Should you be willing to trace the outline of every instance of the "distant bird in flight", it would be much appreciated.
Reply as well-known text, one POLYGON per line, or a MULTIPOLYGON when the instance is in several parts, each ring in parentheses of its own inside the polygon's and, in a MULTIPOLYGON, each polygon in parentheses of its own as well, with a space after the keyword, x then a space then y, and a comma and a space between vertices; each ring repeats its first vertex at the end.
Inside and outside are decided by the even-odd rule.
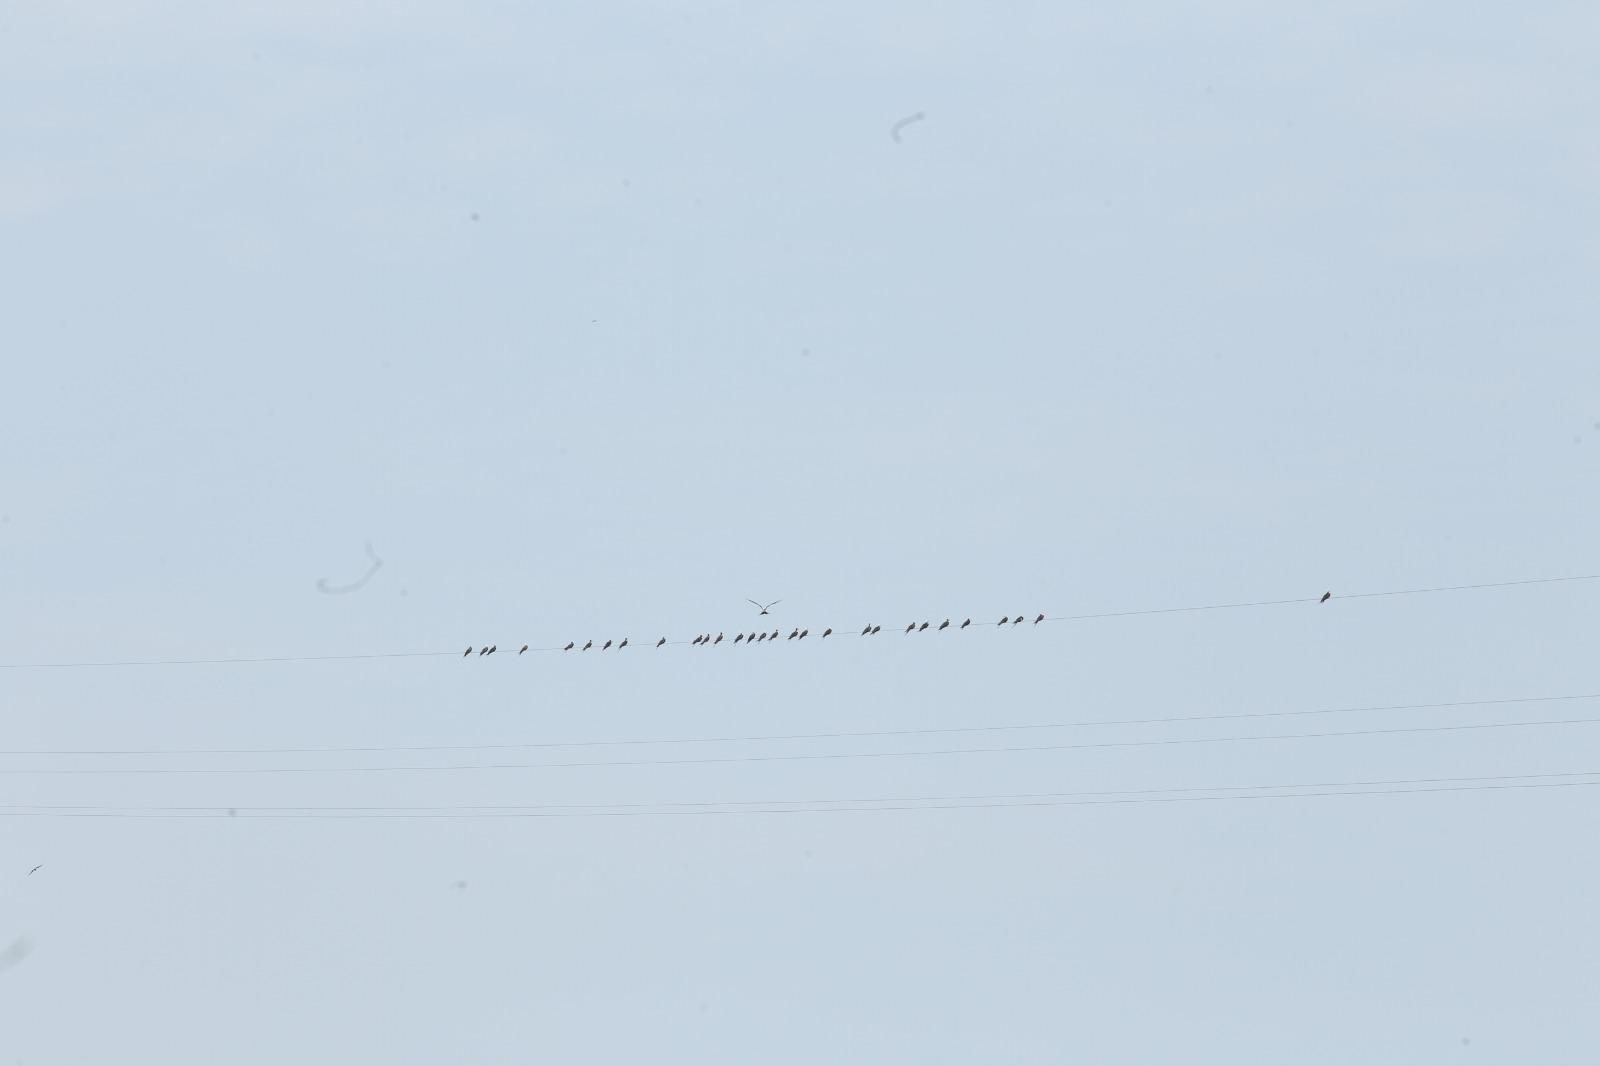
POLYGON ((963 622, 959 628, 964 629, 971 625, 971 621, 970 617, 963 622))
POLYGON ((720 632, 712 643, 717 644, 721 643, 724 638, 724 634, 720 632))
POLYGON ((563 649, 563 651, 569 651, 573 649, 575 642, 569 642, 563 649))
POLYGON ((607 650, 611 648, 613 641, 608 639, 602 647, 602 650, 607 650))
POLYGON ((35 873, 42 868, 42 863, 32 868, 29 872, 28 877, 35 873))
POLYGON ((923 631, 928 630, 930 623, 926 621, 918 627, 918 633, 923 631))
POLYGON ((666 643, 666 637, 661 637, 656 646, 658 648, 662 646, 666 643))
POLYGON ((820 637, 824 639, 828 636, 832 634, 833 630, 831 628, 827 628, 820 637))
POLYGON ((528 644, 523 644, 517 653, 520 655, 526 652, 529 648, 528 644))
POLYGON ((1044 613, 1040 613, 1034 620, 1034 624, 1036 625, 1043 621, 1045 617, 1044 613))
POLYGON ((782 600, 772 602, 764 605, 752 599, 747 599, 752 605, 757 606, 761 615, 768 615, 770 608, 777 605, 782 600))
POLYGON ((624 638, 618 646, 618 650, 620 650, 628 645, 628 638, 624 638))
POLYGON ((1318 603, 1324 603, 1328 601, 1331 597, 1331 591, 1326 591, 1323 595, 1318 603))
POLYGON ((590 650, 593 644, 592 638, 591 640, 588 640, 581 650, 584 651, 590 650))

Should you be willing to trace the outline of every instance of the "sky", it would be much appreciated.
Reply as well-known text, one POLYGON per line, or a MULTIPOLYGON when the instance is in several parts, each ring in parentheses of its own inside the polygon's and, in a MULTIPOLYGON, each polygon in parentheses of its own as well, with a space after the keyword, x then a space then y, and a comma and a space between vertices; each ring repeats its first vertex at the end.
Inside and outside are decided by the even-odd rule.
POLYGON ((1600 580, 1359 599, 1343 595, 1600 573, 1600 77, 1592 6, 1411 3, 882 4, 110 2, 3 0, 0 25, 0 1063, 904 1063, 1591 1064, 1600 1053, 1600 921, 1593 906, 1600 788, 1569 787, 1181 802, 862 804, 883 798, 1056 794, 1600 772, 1600 727, 1596 699, 1108 726, 1081 723, 1599 694, 1600 580), (1091 614, 1271 599, 1288 605, 915 633, 906 622, 1091 614), (782 601, 761 624, 812 633, 779 649, 681 643, 756 628, 748 597, 782 601), (332 818, 330 810, 534 806, 546 817, 332 818), (277 657, 293 661, 102 667, 51 664, 277 657), (624 652, 510 652, 627 637, 624 652), (1217 743, 1217 738, 1330 732, 1361 735, 1217 743), (127 817, 164 806, 236 817, 127 817), (697 742, 867 731, 891 736, 697 742))

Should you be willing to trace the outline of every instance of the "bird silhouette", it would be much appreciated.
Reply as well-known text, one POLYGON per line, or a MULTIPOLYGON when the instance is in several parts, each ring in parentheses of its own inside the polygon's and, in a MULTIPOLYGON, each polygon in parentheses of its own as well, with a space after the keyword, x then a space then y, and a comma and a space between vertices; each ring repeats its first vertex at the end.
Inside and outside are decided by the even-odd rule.
POLYGON ((809 634, 809 629, 802 629, 799 635, 799 639, 803 639, 809 634))
POLYGON ((32 868, 29 872, 28 876, 31 876, 35 873, 42 868, 42 863, 32 868))
POLYGON ((704 639, 703 636, 697 635, 692 642, 691 641, 692 646, 698 646, 702 641, 704 639))
POLYGON ((1024 620, 1023 616, 1019 614, 1013 620, 1013 625, 1021 624, 1024 620))
POLYGON ((519 649, 518 654, 520 655, 524 653, 528 650, 529 646, 525 644, 519 649))
POLYGON ((999 621, 998 625, 1002 626, 1008 623, 1009 619, 1009 616, 1003 616, 999 621))
POLYGON ((569 642, 563 649, 563 651, 569 651, 573 649, 575 642, 569 642))
POLYGON ((882 626, 880 625, 874 625, 871 632, 875 635, 881 632, 882 626))
POLYGON ((797 626, 796 628, 792 630, 787 639, 791 640, 795 639, 799 634, 799 630, 797 626))
POLYGON ((1034 624, 1036 625, 1043 621, 1045 617, 1044 613, 1039 613, 1034 620, 1034 624))
POLYGON ((764 605, 752 599, 746 600, 753 605, 758 607, 760 615, 768 615, 770 608, 777 605, 782 600, 772 602, 764 605))
POLYGON ((872 627, 869 623, 869 625, 865 626, 861 632, 861 635, 868 635, 872 632, 872 627))
POLYGON ((469 645, 469 646, 464 653, 464 657, 471 656, 473 648, 469 645))
POLYGON ((662 637, 657 643, 656 647, 658 648, 662 646, 666 643, 666 638, 662 637))
POLYGON ((736 645, 742 642, 745 636, 741 633, 736 635, 733 642, 736 645))
POLYGON ((1331 597, 1331 591, 1326 591, 1323 595, 1318 603, 1324 603, 1328 601, 1331 597))
POLYGON ((827 627, 821 636, 824 640, 828 636, 832 634, 833 630, 827 627))
POLYGON ((496 652, 497 648, 497 644, 491 644, 487 652, 492 655, 496 652))
POLYGON ((761 632, 757 638, 758 641, 763 641, 767 640, 767 635, 765 632, 761 632))
POLYGON ((593 640, 588 640, 581 650, 584 651, 590 650, 593 645, 593 640))
POLYGON ((938 628, 938 631, 942 631, 950 626, 950 621, 947 617, 941 624, 938 628))
POLYGON ((618 651, 628 646, 628 638, 624 638, 618 646, 618 651))
POLYGON ((964 629, 971 625, 971 619, 967 618, 961 625, 959 628, 964 629))
POLYGON ((911 623, 906 626, 904 632, 908 634, 912 632, 915 628, 915 623, 911 623))
POLYGON ((769 638, 771 640, 775 640, 779 638, 781 632, 779 629, 775 629, 772 633, 769 638))
POLYGON ((930 623, 926 621, 918 627, 918 632, 924 631, 929 628, 930 623))
POLYGON ((602 650, 607 650, 611 648, 613 641, 608 639, 602 647, 602 650))
POLYGON ((482 646, 479 651, 479 657, 487 655, 488 651, 488 646, 482 646))
POLYGON ((718 635, 712 643, 717 644, 721 643, 724 638, 723 632, 722 634, 720 631, 718 635))

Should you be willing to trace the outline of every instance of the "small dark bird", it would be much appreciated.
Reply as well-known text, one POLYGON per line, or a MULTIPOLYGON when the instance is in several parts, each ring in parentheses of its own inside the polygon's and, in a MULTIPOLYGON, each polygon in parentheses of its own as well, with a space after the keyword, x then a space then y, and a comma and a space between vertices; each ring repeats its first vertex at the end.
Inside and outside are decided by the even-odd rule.
POLYGON ((1034 624, 1038 624, 1044 620, 1045 616, 1042 612, 1034 618, 1034 624))
POLYGON ((469 646, 464 653, 464 657, 472 655, 472 648, 473 647, 469 646))
POLYGON ((628 638, 624 638, 618 646, 619 650, 628 646, 628 638))
POLYGON ((608 639, 602 647, 602 650, 608 650, 612 645, 613 641, 608 639))
POLYGON ((766 641, 768 638, 767 633, 763 632, 759 634, 757 641, 766 641))
POLYGON ((736 635, 733 642, 736 645, 742 642, 745 636, 741 633, 736 635))
POLYGON ((794 630, 792 630, 787 639, 791 640, 795 639, 799 634, 799 630, 797 626, 794 630))
POLYGON ((528 650, 529 646, 525 644, 519 649, 518 654, 520 655, 524 653, 528 650))
POLYGON ((959 628, 964 629, 971 625, 971 619, 967 618, 962 624, 959 628))
POLYGON ((662 646, 666 643, 666 637, 661 637, 656 646, 658 648, 662 646))
POLYGON ((759 608, 760 615, 768 615, 770 608, 777 605, 782 600, 772 602, 764 605, 753 600, 746 600, 759 608))
POLYGON ((926 621, 918 627, 918 632, 922 632, 929 628, 930 623, 926 621))
POLYGON ((872 634, 875 635, 881 632, 881 625, 875 625, 872 629, 872 634))
POLYGON ((1328 601, 1331 597, 1331 591, 1329 591, 1324 593, 1319 602, 1324 603, 1328 601))
POLYGON ((1008 623, 1009 619, 1009 616, 1004 616, 999 621, 998 625, 1002 626, 1008 623))
POLYGON ((915 628, 915 623, 911 623, 905 628, 904 632, 908 634, 912 632, 915 628))
POLYGON ((581 650, 584 651, 590 650, 593 645, 593 640, 588 640, 581 650))
POLYGON ((718 635, 712 643, 717 644, 721 643, 724 638, 724 636, 720 631, 718 635))
POLYGON ((804 639, 808 635, 809 631, 808 629, 802 629, 799 634, 799 639, 804 639))
POLYGON ((1024 620, 1023 616, 1019 614, 1013 620, 1013 625, 1021 624, 1024 620))
POLYGON ((701 643, 704 638, 703 636, 697 635, 692 642, 692 646, 697 646, 701 643))
POLYGON ((827 627, 821 636, 824 640, 828 636, 832 634, 833 630, 827 627))
POLYGON ((950 626, 950 621, 947 617, 941 624, 938 628, 938 631, 942 631, 950 626))
POLYGON ((868 635, 872 632, 872 627, 869 623, 869 625, 865 626, 861 632, 861 635, 868 635))
POLYGON ((569 642, 563 649, 563 651, 569 651, 573 649, 575 642, 569 642))
POLYGON ((478 653, 480 657, 488 654, 489 649, 488 646, 482 646, 478 653))
POLYGON ((775 640, 779 638, 781 630, 775 629, 768 639, 775 640))

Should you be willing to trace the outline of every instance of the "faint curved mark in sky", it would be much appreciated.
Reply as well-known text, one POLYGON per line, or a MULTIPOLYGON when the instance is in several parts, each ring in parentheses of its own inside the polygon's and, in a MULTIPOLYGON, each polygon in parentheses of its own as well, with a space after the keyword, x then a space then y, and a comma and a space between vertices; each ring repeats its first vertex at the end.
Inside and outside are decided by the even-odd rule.
POLYGON ((908 126, 925 119, 925 113, 920 111, 899 120, 891 128, 891 135, 894 141, 898 143, 902 140, 900 135, 901 131, 908 126))
POLYGON ((318 590, 326 594, 345 594, 357 591, 363 587, 376 573, 383 564, 382 560, 374 553, 370 543, 364 546, 367 555, 371 561, 371 565, 365 574, 355 581, 346 585, 332 585, 324 578, 319 578, 317 582, 318 590))

